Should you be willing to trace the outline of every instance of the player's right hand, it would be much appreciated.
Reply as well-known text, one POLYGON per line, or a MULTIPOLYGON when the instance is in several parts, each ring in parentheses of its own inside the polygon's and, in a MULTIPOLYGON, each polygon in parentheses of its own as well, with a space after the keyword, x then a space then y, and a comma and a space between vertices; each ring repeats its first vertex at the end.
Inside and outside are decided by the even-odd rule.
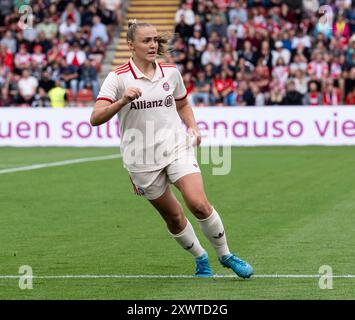
POLYGON ((134 100, 139 98, 142 94, 141 90, 138 88, 134 87, 130 87, 126 89, 123 95, 122 99, 125 105, 126 104, 127 104, 134 100))

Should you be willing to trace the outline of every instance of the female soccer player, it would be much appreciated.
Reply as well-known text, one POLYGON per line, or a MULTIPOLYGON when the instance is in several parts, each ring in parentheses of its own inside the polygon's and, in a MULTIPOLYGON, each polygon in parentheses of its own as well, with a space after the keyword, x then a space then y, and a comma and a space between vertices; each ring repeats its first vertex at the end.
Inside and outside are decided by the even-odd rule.
POLYGON ((156 62, 156 57, 166 54, 168 39, 158 34, 155 27, 147 23, 130 21, 127 33, 127 44, 132 53, 132 57, 128 62, 109 74, 103 83, 90 119, 92 126, 102 125, 117 114, 120 120, 121 132, 121 150, 124 166, 128 171, 136 193, 148 199, 165 221, 170 234, 181 246, 195 257, 197 277, 213 277, 207 254, 196 236, 191 224, 185 216, 182 207, 171 190, 170 183, 174 184, 181 193, 189 209, 198 220, 199 226, 214 248, 222 265, 233 270, 239 277, 248 278, 254 273, 252 267, 229 251, 223 225, 220 216, 208 201, 204 191, 202 176, 194 154, 193 146, 201 144, 201 137, 191 108, 187 101, 187 93, 180 73, 173 64, 156 62), (188 135, 182 128, 181 119, 188 128, 188 135))

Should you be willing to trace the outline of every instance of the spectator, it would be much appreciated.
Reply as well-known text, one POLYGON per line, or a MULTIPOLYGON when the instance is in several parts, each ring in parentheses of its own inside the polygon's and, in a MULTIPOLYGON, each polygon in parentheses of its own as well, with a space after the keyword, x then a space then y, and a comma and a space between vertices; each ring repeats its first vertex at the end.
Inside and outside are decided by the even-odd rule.
POLYGON ((17 41, 13 36, 12 32, 9 29, 7 32, 6 30, 5 37, 0 41, 0 45, 2 45, 7 48, 10 53, 13 54, 16 52, 17 42, 17 41))
POLYGON ((53 22, 53 20, 49 14, 48 14, 46 15, 45 16, 43 22, 40 23, 36 25, 37 32, 38 34, 42 32, 44 32, 45 38, 49 40, 50 40, 56 37, 58 31, 58 27, 57 23, 53 22))
POLYGON ((295 82, 292 80, 288 82, 286 94, 283 100, 283 105, 292 106, 299 106, 303 104, 303 95, 299 92, 296 89, 295 82))
POLYGON ((208 106, 210 103, 210 95, 211 87, 210 83, 206 78, 205 72, 203 70, 199 70, 197 73, 197 78, 195 82, 194 83, 194 88, 192 92, 192 98, 194 105, 204 106, 208 106))
POLYGON ((320 80, 325 78, 328 76, 329 72, 329 68, 328 64, 324 61, 324 57, 322 53, 318 51, 319 52, 315 52, 314 57, 315 55, 315 59, 310 62, 308 66, 308 71, 309 75, 315 74, 316 79, 320 80))
POLYGON ((283 103, 283 95, 281 91, 279 86, 277 85, 276 85, 272 87, 270 95, 268 102, 268 105, 272 106, 277 105, 282 105, 283 103))
POLYGON ((87 58, 85 53, 84 51, 80 49, 79 45, 76 41, 71 47, 66 57, 66 60, 68 64, 77 68, 78 68, 84 63, 87 58))
POLYGON ((305 72, 301 69, 297 69, 295 72, 295 78, 293 78, 295 84, 295 88, 300 94, 304 95, 307 93, 308 89, 308 85, 309 79, 305 74, 305 72))
POLYGON ((46 55, 42 53, 42 47, 40 45, 36 45, 34 48, 34 52, 31 56, 31 61, 36 61, 38 64, 43 65, 46 63, 46 55))
POLYGON ((242 57, 247 61, 254 65, 256 64, 256 59, 257 57, 255 53, 251 43, 249 40, 245 40, 243 44, 243 49, 238 53, 239 57, 242 57))
POLYGON ((29 105, 27 106, 31 105, 33 98, 36 93, 38 85, 38 81, 35 77, 31 76, 28 69, 24 69, 22 72, 22 76, 19 81, 18 85, 19 91, 20 104, 29 105))
POLYGON ((216 32, 220 38, 227 38, 227 27, 225 23, 223 23, 223 22, 220 15, 215 15, 213 21, 209 23, 208 22, 206 27, 207 33, 207 35, 210 36, 212 32, 216 32))
POLYGON ((271 73, 272 67, 272 55, 270 50, 270 46, 268 41, 265 40, 261 42, 261 47, 257 54, 256 55, 256 61, 262 61, 262 65, 267 67, 268 68, 270 73, 271 73))
POLYGON ((305 100, 305 104, 311 106, 318 106, 322 105, 322 96, 320 92, 319 91, 317 82, 313 81, 312 80, 309 84, 309 91, 306 96, 305 100))
POLYGON ((179 70, 182 70, 184 64, 187 59, 186 48, 183 38, 179 37, 180 38, 177 38, 173 45, 173 48, 171 54, 171 58, 172 60, 176 65, 179 70))
POLYGON ((255 106, 264 106, 265 104, 265 97, 263 93, 261 91, 260 93, 260 88, 254 83, 252 83, 251 86, 251 90, 253 95, 254 103, 255 106))
POLYGON ((68 21, 68 18, 75 24, 77 29, 80 28, 81 24, 81 17, 79 12, 75 7, 74 3, 69 2, 66 7, 65 11, 62 14, 60 20, 61 18, 61 23, 63 23, 66 21, 68 21))
POLYGON ((106 27, 102 22, 101 24, 101 19, 98 15, 93 17, 93 26, 91 30, 90 38, 89 43, 90 41, 90 46, 93 46, 97 38, 100 38, 105 45, 107 45, 109 40, 107 32, 106 27))
POLYGON ((120 19, 122 12, 121 13, 122 7, 122 5, 121 0, 100 0, 100 11, 102 12, 103 18, 103 23, 106 25, 115 25, 120 23, 120 19))
POLYGON ((66 89, 70 88, 73 95, 74 100, 76 99, 78 87, 78 68, 74 66, 67 63, 65 59, 61 60, 60 71, 61 86, 66 89))
MULTIPOLYGON (((63 57, 64 59, 64 55, 59 49, 59 48, 58 44, 54 44, 51 50, 50 49, 47 55, 48 63, 50 64, 56 61, 60 61, 63 57)), ((58 41, 56 38, 54 42, 53 40, 53 43, 58 43, 58 41)))
POLYGON ((189 39, 192 35, 193 31, 193 27, 187 24, 186 24, 184 16, 181 16, 180 19, 181 19, 177 25, 175 27, 175 34, 177 34, 182 38, 184 42, 188 42, 189 39))
POLYGON ((40 65, 36 60, 32 60, 30 64, 29 73, 30 71, 31 76, 35 77, 36 79, 40 79, 43 69, 44 65, 40 65))
POLYGON ((51 106, 49 97, 48 96, 44 89, 39 87, 38 90, 38 91, 34 97, 31 106, 36 108, 39 107, 49 107, 51 106))
POLYGON ((243 24, 247 22, 248 16, 247 10, 241 5, 243 4, 244 6, 244 2, 238 1, 233 1, 233 3, 232 7, 229 11, 228 15, 229 19, 229 21, 233 21, 235 17, 236 18, 243 24))
POLYGON ((19 52, 17 54, 16 52, 14 63, 15 61, 15 66, 18 70, 22 71, 22 70, 30 67, 31 58, 31 54, 28 53, 26 45, 23 44, 20 48, 19 52))
POLYGON ((297 47, 300 42, 305 48, 311 48, 312 43, 311 42, 311 37, 308 35, 303 33, 302 29, 298 29, 297 34, 297 35, 292 38, 292 50, 295 50, 297 47))
POLYGON ((230 105, 230 96, 233 90, 233 80, 229 77, 228 76, 226 72, 222 71, 221 73, 217 73, 213 82, 212 87, 212 91, 213 95, 212 98, 214 103, 218 105, 230 105))
POLYGON ((7 70, 12 71, 13 71, 14 67, 14 59, 13 55, 9 50, 8 48, 0 44, 0 63, 2 66, 7 68, 7 70))
POLYGON ((275 46, 275 50, 272 51, 272 65, 275 66, 277 61, 279 57, 282 57, 285 64, 289 65, 291 55, 289 50, 283 48, 283 44, 282 41, 276 41, 275 46))
POLYGON ((194 13, 185 1, 181 5, 180 9, 176 12, 175 17, 175 21, 177 25, 183 18, 183 20, 187 26, 193 26, 195 22, 195 17, 194 13))
POLYGON ((53 22, 54 23, 58 25, 62 24, 61 23, 60 18, 60 14, 57 9, 57 7, 55 3, 51 3, 49 7, 49 14, 48 14, 51 18, 53 22))
POLYGON ((207 36, 206 28, 205 24, 200 15, 196 14, 195 17, 195 22, 193 26, 193 31, 199 31, 202 37, 206 38, 207 36))
POLYGON ((78 26, 75 22, 73 17, 70 15, 66 17, 66 20, 61 23, 59 27, 59 33, 63 36, 68 38, 73 39, 74 35, 78 30, 78 26))
POLYGON ((207 43, 207 42, 206 38, 202 37, 201 32, 199 31, 194 31, 193 35, 194 36, 189 39, 188 43, 193 45, 195 48, 199 53, 200 54, 205 50, 207 43))
POLYGON ((37 45, 42 47, 42 52, 46 55, 48 52, 52 47, 52 39, 48 39, 45 37, 45 33, 42 31, 38 33, 38 37, 32 44, 33 50, 37 45))
POLYGON ((307 59, 304 55, 300 53, 296 53, 294 56, 293 61, 290 65, 289 70, 290 68, 290 74, 294 75, 297 70, 300 70, 304 72, 307 72, 308 66, 307 59))
POLYGON ((214 45, 211 43, 209 43, 207 47, 207 50, 204 52, 203 53, 201 57, 201 64, 204 66, 210 63, 211 63, 215 66, 220 66, 221 64, 222 54, 221 56, 221 51, 216 49, 214 45))
POLYGON ((0 103, 0 107, 8 107, 12 105, 13 101, 13 100, 9 94, 8 87, 1 87, 0 103))
POLYGON ((339 39, 341 38, 345 38, 346 43, 347 42, 350 36, 350 30, 349 25, 346 20, 344 16, 340 15, 339 15, 336 20, 336 21, 333 26, 333 32, 335 37, 339 39))
POLYGON ((44 70, 42 73, 41 79, 39 81, 39 90, 40 88, 43 89, 47 94, 51 88, 52 89, 55 85, 55 81, 51 79, 50 80, 50 76, 48 70, 44 70))
POLYGON ((64 58, 66 56, 69 50, 70 46, 69 42, 65 36, 60 36, 59 38, 58 47, 60 51, 64 58))
POLYGON ((348 73, 347 71, 347 75, 345 79, 345 96, 346 96, 352 91, 355 86, 355 67, 352 67, 348 73))
POLYGON ((90 3, 88 7, 82 14, 82 20, 81 18, 82 27, 86 29, 87 27, 91 28, 93 24, 93 20, 94 16, 98 15, 98 10, 94 3, 90 3))
POLYGON ((38 34, 36 29, 34 28, 25 28, 22 33, 23 34, 23 38, 29 42, 30 43, 34 42, 36 39, 38 34))
POLYGON ((352 89, 352 91, 347 94, 345 101, 345 105, 351 106, 355 106, 355 85, 352 89))
POLYGON ((277 61, 276 64, 276 65, 273 69, 272 74, 273 78, 280 84, 281 91, 282 89, 283 93, 286 86, 286 83, 288 79, 289 73, 289 67, 285 65, 285 63, 282 57, 280 56, 277 61))
MULTIPOLYGON (((355 34, 351 37, 350 42, 350 43, 347 50, 346 55, 346 63, 349 68, 350 68, 355 65, 355 34)), ((355 12, 355 9, 354 10, 355 12)))
POLYGON ((55 87, 51 89, 48 93, 50 100, 51 107, 56 108, 62 108, 65 106, 65 102, 67 99, 67 90, 61 86, 61 82, 59 81, 58 80, 55 84, 55 87))
POLYGON ((184 72, 190 72, 193 77, 195 77, 197 73, 197 71, 201 66, 200 60, 200 56, 193 45, 189 45, 188 50, 188 57, 187 61, 185 65, 184 72))
POLYGON ((260 61, 256 67, 254 71, 252 76, 251 81, 258 86, 262 93, 268 92, 269 90, 270 78, 270 74, 268 68, 262 64, 262 60, 258 60, 260 61))
POLYGON ((341 96, 339 88, 334 87, 332 78, 331 79, 327 81, 325 90, 323 94, 323 105, 328 105, 335 106, 340 104, 341 100, 341 96))
POLYGON ((92 88, 93 100, 95 100, 98 95, 99 85, 97 79, 97 74, 96 69, 93 65, 94 61, 87 59, 81 67, 80 66, 79 73, 79 90, 81 90, 85 88, 92 88))
POLYGON ((18 104, 20 101, 19 86, 20 75, 13 73, 10 72, 7 77, 6 84, 7 82, 8 92, 8 93, 12 101, 16 104, 18 104))
POLYGON ((239 45, 237 34, 237 30, 233 29, 231 29, 228 38, 228 42, 233 50, 233 51, 237 51, 238 43, 239 45))
POLYGON ((216 49, 221 49, 223 46, 223 44, 226 40, 221 39, 217 32, 216 31, 212 31, 210 35, 209 34, 208 42, 212 44, 213 44, 216 49))

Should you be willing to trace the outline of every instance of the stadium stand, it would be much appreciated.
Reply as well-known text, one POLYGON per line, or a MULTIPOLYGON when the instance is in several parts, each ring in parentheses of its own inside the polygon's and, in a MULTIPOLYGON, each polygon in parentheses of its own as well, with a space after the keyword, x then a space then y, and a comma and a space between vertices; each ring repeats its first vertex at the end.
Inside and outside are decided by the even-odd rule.
POLYGON ((26 1, 0 0, 0 106, 30 106, 35 107, 52 105, 79 106, 92 105, 99 88, 100 79, 118 65, 126 63, 130 55, 126 43, 127 20, 134 18, 152 23, 157 26, 159 32, 171 31, 174 35, 171 54, 166 61, 177 65, 183 76, 189 95, 190 103, 195 106, 266 106, 289 105, 354 105, 355 93, 355 33, 355 3, 349 0, 198 0, 130 0, 79 0, 72 2, 65 0, 52 0, 26 1), (30 4, 33 16, 33 28, 21 27, 20 6, 30 4), (113 42, 115 47, 111 58, 108 48, 113 42), (320 9, 324 4, 328 6, 324 13, 320 9), (108 61, 109 68, 105 67, 103 61, 108 61))
POLYGON ((144 0, 132 0, 129 2, 128 11, 124 21, 122 30, 120 33, 120 38, 116 49, 116 53, 113 62, 112 71, 119 65, 126 63, 131 56, 126 43, 126 36, 128 21, 130 19, 137 19, 138 21, 142 21, 150 23, 157 27, 158 32, 168 32, 172 34, 174 30, 174 18, 179 6, 180 0, 152 0, 148 1, 144 0))
POLYGON ((107 53, 107 48, 113 39, 115 31, 121 23, 122 11, 125 4, 120 0, 80 0, 73 2, 61 0, 18 1, 8 0, 0 0, 1 13, 0 18, 0 85, 1 89, 0 106, 44 107, 49 106, 82 106, 91 105, 97 95, 99 87, 99 80, 98 76, 107 53))
POLYGON ((205 1, 186 0, 182 2, 175 18, 175 37, 173 45, 174 50, 169 62, 175 63, 184 75, 185 82, 190 95, 190 103, 196 106, 206 106, 210 105, 225 106, 325 105, 353 104, 354 99, 355 51, 355 2, 348 0, 320 1, 316 0, 223 0, 205 1), (320 8, 324 5, 328 5, 325 12, 320 8))

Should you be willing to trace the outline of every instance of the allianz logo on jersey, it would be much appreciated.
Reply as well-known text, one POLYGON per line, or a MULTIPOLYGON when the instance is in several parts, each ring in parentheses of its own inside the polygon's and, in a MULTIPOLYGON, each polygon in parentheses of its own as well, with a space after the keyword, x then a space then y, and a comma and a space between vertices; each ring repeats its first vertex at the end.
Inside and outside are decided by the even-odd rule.
POLYGON ((137 110, 153 108, 160 107, 171 107, 173 104, 174 99, 172 95, 168 95, 165 99, 156 100, 148 101, 144 100, 140 100, 132 101, 131 104, 130 108, 131 110, 133 109, 137 110))

